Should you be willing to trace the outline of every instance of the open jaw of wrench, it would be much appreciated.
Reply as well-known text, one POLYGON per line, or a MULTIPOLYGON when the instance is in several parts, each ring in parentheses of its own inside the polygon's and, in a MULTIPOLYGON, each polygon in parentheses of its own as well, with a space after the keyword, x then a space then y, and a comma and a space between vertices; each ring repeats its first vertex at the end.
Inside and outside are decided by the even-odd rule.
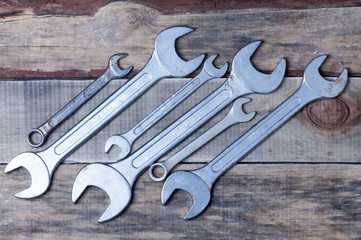
POLYGON ((190 219, 200 214, 206 208, 210 201, 212 187, 215 181, 228 170, 249 153, 269 136, 279 128, 307 104, 315 100, 325 98, 332 98, 338 96, 343 90, 346 85, 348 74, 345 68, 336 81, 329 81, 325 79, 319 74, 318 69, 325 59, 327 55, 323 55, 316 58, 309 63, 305 70, 302 84, 297 91, 233 143, 214 159, 202 168, 190 171, 178 171, 173 173, 168 177, 163 186, 161 196, 161 201, 164 205, 176 189, 184 190, 192 195, 194 203, 184 218, 190 219))
POLYGON ((14 195, 20 198, 33 198, 44 194, 50 185, 51 178, 58 164, 70 154, 79 146, 84 143, 139 97, 154 84, 162 78, 167 77, 184 77, 197 69, 204 59, 204 54, 198 57, 189 61, 185 61, 178 56, 175 47, 175 39, 192 31, 192 28, 182 27, 173 27, 162 31, 157 37, 155 41, 155 48, 151 58, 144 68, 136 75, 130 79, 119 89, 109 97, 69 131, 46 150, 38 152, 27 152, 18 155, 9 162, 5 169, 5 173, 9 172, 20 167, 24 167, 29 171, 32 178, 32 183, 30 187, 14 195))
POLYGON ((92 97, 102 88, 108 83, 112 80, 126 76, 132 68, 131 66, 124 70, 119 67, 118 63, 119 59, 123 58, 127 54, 116 54, 111 57, 109 61, 108 67, 102 76, 101 76, 93 82, 72 100, 48 120, 40 126, 29 131, 26 138, 29 145, 33 147, 38 147, 42 146, 51 132, 66 119, 71 115, 82 105, 92 97), (39 140, 35 140, 34 141, 35 137, 39 137, 39 140))
POLYGON ((76 202, 83 192, 88 186, 96 186, 103 189, 111 199, 111 203, 105 211, 98 221, 101 222, 112 219, 126 209, 131 199, 133 186, 138 177, 153 163, 187 137, 235 99, 243 95, 253 93, 265 93, 270 92, 276 89, 282 81, 285 71, 285 60, 281 61, 272 74, 264 74, 256 70, 253 66, 250 61, 251 56, 261 42, 257 41, 249 44, 240 50, 236 55, 233 61, 232 66, 231 77, 217 89, 207 97, 148 142, 135 152, 124 159, 115 163, 109 164, 92 164, 85 167, 81 170, 74 181, 72 195, 72 201, 76 202))
POLYGON ((228 114, 224 118, 209 129, 190 143, 169 158, 163 161, 153 164, 149 169, 149 175, 152 180, 157 181, 163 181, 170 171, 180 162, 192 154, 219 134, 229 127, 237 123, 246 122, 250 121, 255 116, 256 112, 246 114, 243 110, 243 104, 252 101, 248 98, 238 98, 234 103, 228 114), (157 177, 154 173, 155 168, 162 168, 162 175, 157 177))
POLYGON ((156 123, 177 106, 185 99, 210 79, 222 77, 226 72, 228 68, 228 63, 226 63, 219 69, 214 66, 213 62, 218 55, 213 55, 206 60, 204 64, 201 72, 195 77, 188 82, 180 89, 163 103, 127 132, 121 135, 115 135, 110 137, 107 141, 105 147, 105 151, 108 152, 113 145, 117 145, 121 150, 121 152, 118 156, 118 160, 125 158, 131 151, 131 147, 135 140, 138 138, 156 123))

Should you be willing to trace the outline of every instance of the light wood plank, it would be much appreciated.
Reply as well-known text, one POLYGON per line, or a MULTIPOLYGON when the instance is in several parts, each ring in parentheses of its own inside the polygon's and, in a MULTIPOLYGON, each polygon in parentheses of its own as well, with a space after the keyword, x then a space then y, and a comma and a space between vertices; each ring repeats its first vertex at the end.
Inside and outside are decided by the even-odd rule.
POLYGON ((264 70, 271 71, 282 56, 288 59, 288 75, 301 75, 306 64, 317 55, 329 53, 330 57, 327 65, 323 66, 324 71, 334 76, 344 67, 348 67, 354 75, 359 75, 360 49, 360 7, 325 9, 281 10, 235 11, 208 13, 175 14, 165 15, 158 11, 141 5, 127 2, 114 2, 102 8, 92 16, 36 16, 30 11, 25 11, 20 14, 0 19, 0 64, 1 68, 0 77, 16 78, 33 77, 95 77, 102 73, 110 56, 120 52, 130 53, 128 57, 121 61, 122 66, 134 65, 136 73, 148 60, 154 47, 154 39, 162 29, 176 25, 192 26, 198 30, 178 40, 177 46, 181 56, 190 59, 202 53, 220 54, 220 62, 230 61, 238 50, 251 41, 260 39, 265 41, 254 56, 256 66, 264 70))
MULTIPOLYGON (((299 113, 244 160, 248 162, 359 162, 361 129, 359 118, 361 111, 360 78, 351 78, 342 99, 353 99, 349 107, 353 121, 348 120, 342 130, 329 133, 328 131, 319 132, 304 113, 299 113)), ((91 81, 51 80, 34 80, 30 81, 0 81, 0 88, 3 92, 0 96, 0 129, 2 133, 0 139, 1 163, 6 163, 17 154, 26 151, 37 151, 45 148, 34 149, 27 145, 25 137, 28 130, 39 125, 46 120, 86 86, 91 81)), ((165 79, 153 87, 143 96, 79 149, 67 158, 67 162, 113 162, 120 151, 115 148, 108 154, 104 154, 104 146, 107 139, 112 135, 126 132, 179 88, 189 79, 165 79)), ((212 159, 254 124, 279 104, 299 86, 301 78, 286 78, 278 90, 270 94, 249 96, 253 101, 245 105, 245 112, 257 111, 257 116, 250 122, 233 126, 187 160, 189 162, 206 162, 212 159)), ((223 82, 226 79, 215 79, 206 84, 135 142, 133 152, 188 110, 223 82)), ((114 80, 52 134, 44 147, 48 146, 54 142, 102 101, 125 82, 121 80, 114 80)), ((175 151, 203 132, 224 116, 229 108, 227 108, 179 146, 175 151)))
MULTIPOLYGON (((9 175, 0 174, 1 193, 0 198, 0 238, 5 239, 115 239, 234 239, 357 239, 361 233, 361 187, 360 165, 344 164, 244 164, 238 165, 217 182, 212 192, 213 196, 210 205, 203 214, 191 221, 184 221, 182 218, 192 203, 191 197, 183 192, 177 192, 166 206, 161 206, 160 199, 161 183, 152 182, 145 173, 135 185, 133 198, 129 207, 123 214, 112 221, 102 224, 96 222, 109 203, 109 199, 104 192, 96 188, 89 188, 77 204, 72 204, 70 199, 73 179, 84 164, 62 164, 55 174, 53 183, 48 193, 37 200, 24 200, 13 198, 13 193, 26 187, 29 183, 28 176, 19 172, 9 175)), ((179 168, 190 169, 201 165, 182 164, 179 168)))

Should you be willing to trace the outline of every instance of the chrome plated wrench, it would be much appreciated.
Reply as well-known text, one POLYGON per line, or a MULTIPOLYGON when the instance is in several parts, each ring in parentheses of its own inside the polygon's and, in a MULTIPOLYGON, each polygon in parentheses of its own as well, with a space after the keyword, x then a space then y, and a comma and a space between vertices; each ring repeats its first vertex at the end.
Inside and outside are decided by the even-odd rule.
POLYGON ((246 114, 242 109, 243 105, 251 100, 248 98, 238 98, 234 103, 228 114, 224 118, 209 129, 176 153, 169 158, 163 161, 155 163, 149 168, 149 175, 152 180, 157 181, 163 181, 171 170, 180 162, 186 158, 199 149, 214 138, 219 134, 229 127, 237 123, 245 122, 249 121, 255 116, 256 112, 246 114), (161 168, 163 173, 161 176, 157 177, 154 173, 154 169, 158 167, 161 168))
POLYGON ((135 140, 138 138, 179 104, 210 79, 222 77, 226 72, 228 68, 228 63, 224 64, 220 70, 213 66, 213 62, 218 55, 213 55, 206 60, 204 64, 201 72, 195 77, 188 82, 180 89, 163 103, 127 132, 121 135, 115 135, 110 137, 107 141, 105 147, 105 152, 108 152, 113 145, 117 145, 121 150, 118 160, 125 158, 131 151, 131 147, 135 140))
POLYGON ((276 89, 282 81, 285 71, 285 60, 280 62, 272 74, 264 74, 256 70, 252 65, 250 61, 250 57, 261 42, 257 41, 247 45, 238 52, 233 60, 231 76, 227 81, 211 94, 143 146, 135 152, 126 158, 111 164, 91 164, 83 168, 77 176, 74 182, 72 194, 72 199, 75 203, 88 185, 97 186, 107 192, 111 200, 111 204, 106 210, 98 221, 101 222, 112 219, 126 209, 131 199, 133 186, 138 177, 152 164, 171 149, 186 138, 204 123, 235 99, 240 96, 252 93, 267 93, 276 89))
POLYGON ((249 153, 278 129, 307 104, 318 99, 329 98, 333 98, 339 95, 343 90, 346 85, 348 74, 345 68, 336 81, 329 81, 325 79, 319 74, 318 69, 325 59, 327 55, 323 55, 316 58, 309 63, 305 70, 302 84, 297 91, 233 143, 214 159, 202 168, 190 171, 177 171, 173 173, 168 177, 163 186, 161 196, 161 201, 164 205, 176 189, 184 190, 191 194, 194 202, 184 219, 190 219, 200 214, 206 208, 210 201, 212 187, 215 181, 249 153))
POLYGON ((154 84, 162 78, 167 77, 182 77, 187 75, 196 70, 203 60, 204 54, 190 61, 185 61, 178 56, 175 47, 175 40, 179 37, 192 31, 192 28, 180 27, 174 27, 162 31, 157 37, 155 41, 155 48, 151 58, 145 67, 139 73, 129 80, 119 89, 52 145, 44 151, 36 152, 27 152, 18 155, 9 162, 5 169, 5 173, 9 172, 20 167, 24 167, 30 172, 32 179, 32 183, 30 187, 14 195, 20 198, 32 198, 37 197, 45 193, 50 186, 51 178, 58 164, 70 154, 79 146, 84 143, 139 97, 154 84))
POLYGON ((53 116, 40 126, 29 131, 26 137, 28 144, 33 147, 38 147, 42 146, 51 132, 66 119, 70 116, 82 105, 92 97, 102 88, 113 79, 121 78, 127 75, 132 68, 132 66, 124 70, 118 66, 118 60, 127 55, 125 54, 116 54, 110 58, 109 62, 108 67, 102 76, 101 76, 93 82, 53 116), (39 142, 34 140, 35 135, 38 135, 40 138, 39 142))

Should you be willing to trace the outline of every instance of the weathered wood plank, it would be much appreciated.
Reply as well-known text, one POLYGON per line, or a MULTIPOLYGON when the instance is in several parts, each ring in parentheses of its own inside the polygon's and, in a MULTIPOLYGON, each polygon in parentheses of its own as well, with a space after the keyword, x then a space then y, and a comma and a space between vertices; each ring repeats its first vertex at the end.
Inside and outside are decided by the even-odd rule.
POLYGON ((220 54, 220 62, 231 60, 238 49, 251 41, 260 39, 265 41, 254 56, 256 66, 263 70, 271 71, 283 55, 288 59, 288 76, 301 76, 305 66, 311 59, 320 54, 329 53, 328 64, 321 68, 329 75, 336 76, 343 67, 348 67, 354 76, 360 76, 360 37, 361 28, 360 7, 293 10, 230 11, 222 12, 179 14, 166 15, 156 10, 137 4, 125 2, 115 2, 104 7, 92 16, 35 16, 33 12, 26 11, 13 16, 4 16, 0 21, 0 67, 0 77, 7 78, 62 77, 96 77, 102 73, 110 56, 119 52, 126 52, 130 55, 121 61, 122 66, 134 65, 136 73, 147 62, 153 49, 155 36, 165 28, 176 25, 186 25, 198 29, 184 38, 179 39, 177 46, 181 55, 188 59, 203 53, 220 54))
MULTIPOLYGON (((151 0, 131 0, 130 2, 138 3, 158 10, 165 14, 195 12, 230 10, 244 9, 281 8, 322 8, 360 6, 360 2, 353 0, 301 0, 297 1, 275 0, 270 0, 265 2, 259 1, 240 1, 234 0, 230 1, 220 0, 208 1, 186 0, 157 1, 151 0)), ((70 2, 65 0, 41 1, 30 1, 26 3, 20 0, 14 0, 10 1, 4 1, 0 2, 0 9, 3 11, 2 16, 16 15, 25 10, 32 10, 37 15, 89 15, 93 14, 102 7, 117 0, 79 0, 76 2, 70 2)))
MULTIPOLYGON (((361 137, 360 115, 361 89, 361 78, 351 78, 345 92, 340 99, 347 103, 351 115, 341 127, 330 130, 318 128, 315 124, 310 121, 305 112, 299 113, 278 131, 246 158, 245 162, 359 162, 361 137)), ((29 147, 24 139, 28 130, 39 125, 51 116, 91 81, 87 80, 72 81, 68 80, 33 80, 31 81, 0 81, 2 92, 0 99, 0 129, 2 133, 0 139, 1 163, 6 163, 19 152, 39 150, 29 147)), ((109 136, 127 131, 185 83, 189 79, 166 79, 157 84, 100 132, 74 153, 67 158, 67 162, 113 162, 120 150, 113 148, 109 154, 104 154, 104 145, 109 136)), ((300 84, 301 78, 286 78, 278 90, 270 94, 249 96, 253 101, 245 105, 245 112, 258 111, 257 116, 251 122, 237 125, 229 129, 186 161, 193 162, 203 162, 211 160, 244 132, 289 96, 300 84)), ((223 82, 226 79, 215 79, 205 85, 134 143, 133 152, 188 110, 223 82)), ((52 134, 44 147, 48 146, 61 136, 115 90, 124 83, 124 80, 114 80, 52 134)), ((183 146, 195 137, 203 132, 225 115, 229 108, 216 117, 178 147, 183 146)), ((319 115, 329 116, 328 112, 319 112, 319 115)))
MULTIPOLYGON (((161 183, 151 181, 145 173, 135 185, 132 203, 123 214, 112 221, 102 224, 96 222, 109 203, 109 199, 104 192, 96 188, 89 188, 77 204, 71 204, 71 188, 74 177, 84 165, 78 164, 62 164, 55 174, 53 185, 47 194, 36 200, 22 200, 14 198, 12 194, 28 185, 28 177, 19 172, 12 175, 0 175, 1 196, 0 216, 0 239, 111 239, 117 238, 126 239, 358 239, 361 233, 361 169, 359 165, 338 164, 334 165, 312 164, 242 164, 235 167, 216 183, 210 205, 203 214, 191 221, 184 221, 182 218, 192 203, 191 197, 183 192, 176 192, 166 207, 160 204, 161 183)), ((181 168, 190 169, 201 165, 182 164, 181 168)))

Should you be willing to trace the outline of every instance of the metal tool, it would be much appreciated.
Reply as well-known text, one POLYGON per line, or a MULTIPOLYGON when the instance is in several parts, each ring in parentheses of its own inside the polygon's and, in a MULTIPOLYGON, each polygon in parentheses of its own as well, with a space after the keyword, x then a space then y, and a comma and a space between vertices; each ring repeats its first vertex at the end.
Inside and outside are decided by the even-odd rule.
POLYGON ((123 77, 128 74, 132 67, 130 67, 124 70, 118 66, 118 60, 127 55, 125 54, 116 54, 110 58, 109 62, 108 67, 102 76, 101 76, 93 82, 65 106, 48 120, 40 126, 29 131, 26 138, 29 145, 33 147, 38 147, 42 146, 45 141, 50 133, 59 125, 66 119, 71 115, 82 105, 88 100, 92 97, 102 88, 108 83, 112 80, 123 77), (34 139, 35 135, 38 135, 40 138, 37 143, 34 139))
POLYGON ((224 118, 183 148, 169 158, 163 161, 153 164, 149 169, 149 175, 152 180, 157 181, 163 181, 170 171, 180 162, 189 156, 211 140, 226 129, 231 126, 237 123, 245 122, 249 121, 255 116, 256 112, 245 114, 242 108, 244 106, 242 105, 252 100, 248 98, 238 98, 234 103, 228 114, 224 118), (158 167, 161 168, 163 173, 162 175, 158 177, 154 175, 154 169, 158 167))
POLYGON ((228 63, 224 64, 221 69, 214 68, 213 62, 218 55, 213 55, 206 60, 200 73, 186 84, 174 94, 152 112, 148 115, 131 129, 127 132, 121 135, 115 135, 110 137, 107 141, 105 147, 105 152, 108 152, 113 145, 116 145, 121 148, 121 152, 119 156, 118 155, 118 160, 125 158, 131 151, 131 147, 135 140, 138 138, 173 109, 181 103, 185 99, 189 96, 196 90, 210 79, 222 77, 226 72, 228 68, 228 63))
POLYGON ((20 167, 24 167, 30 172, 32 179, 32 186, 29 188, 14 195, 20 198, 33 198, 45 193, 50 184, 51 177, 59 163, 79 146, 84 143, 145 92, 149 88, 163 77, 183 77, 196 70, 203 60, 204 54, 190 61, 185 61, 178 56, 175 49, 175 39, 193 30, 191 28, 181 27, 174 27, 162 31, 157 37, 155 41, 155 48, 151 58, 145 67, 135 76, 129 80, 118 90, 107 99, 51 146, 45 150, 40 152, 27 152, 18 155, 9 162, 4 171, 6 173, 20 167))
POLYGON ((152 164, 162 156, 192 133, 205 122, 230 103, 232 99, 235 99, 242 95, 253 93, 266 93, 272 91, 278 87, 282 80, 285 72, 285 60, 281 61, 272 74, 267 75, 259 72, 253 67, 250 61, 250 57, 260 43, 259 41, 247 45, 238 52, 233 61, 233 67, 230 78, 215 91, 173 123, 131 155, 121 161, 111 164, 91 164, 82 169, 76 178, 73 186, 72 199, 75 203, 87 186, 92 185, 103 189, 110 197, 111 203, 98 221, 101 222, 109 220, 119 214, 127 207, 130 202, 132 194, 132 188, 137 178, 152 164))
POLYGON ((317 99, 327 98, 331 98, 335 97, 341 93, 346 85, 348 74, 345 68, 335 82, 328 81, 319 74, 318 69, 325 59, 327 55, 322 55, 311 61, 306 68, 304 73, 303 82, 297 91, 249 130, 214 159, 202 168, 190 171, 178 171, 173 173, 168 177, 163 186, 161 196, 161 201, 164 205, 175 190, 180 189, 188 192, 192 195, 194 203, 183 219, 189 219, 199 215, 206 207, 210 201, 212 186, 216 180, 267 138, 307 104, 317 99))

